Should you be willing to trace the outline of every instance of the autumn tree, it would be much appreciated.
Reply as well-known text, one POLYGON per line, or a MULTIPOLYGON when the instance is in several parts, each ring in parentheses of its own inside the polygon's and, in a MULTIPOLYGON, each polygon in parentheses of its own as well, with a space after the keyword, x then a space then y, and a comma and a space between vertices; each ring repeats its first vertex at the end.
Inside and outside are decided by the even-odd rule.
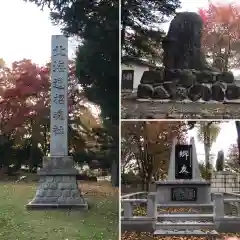
POLYGON ((235 121, 235 123, 237 134, 237 140, 238 152, 239 164, 240 162, 240 121, 235 121))
MULTIPOLYGON (((185 138, 186 128, 186 124, 183 122, 122 122, 122 143, 127 140, 128 146, 133 155, 131 156, 135 161, 137 169, 142 180, 142 188, 148 190, 149 185, 153 179, 157 180, 164 177, 167 171, 170 155, 170 148, 174 137, 178 137, 180 142, 184 142, 185 138)), ((122 164, 125 164, 123 160, 122 164)))
POLYGON ((200 9, 198 13, 202 16, 204 23, 203 36, 202 41, 203 45, 203 49, 213 65, 223 71, 229 70, 240 66, 240 43, 239 39, 240 35, 240 5, 236 3, 226 3, 216 4, 210 3, 207 9, 200 9))
MULTIPOLYGON (((32 2, 41 8, 50 7, 51 20, 56 24, 60 25, 64 34, 80 39, 78 49, 76 53, 76 75, 87 99, 101 107, 101 115, 105 129, 108 130, 108 135, 116 131, 111 137, 116 136, 113 140, 115 148, 111 148, 112 156, 119 155, 119 138, 118 134, 119 116, 119 0, 95 0, 91 1, 87 0, 77 1, 68 0, 64 1, 46 0, 23 0, 26 2, 32 2)), ((114 170, 112 174, 118 179, 118 167, 113 168, 114 170)), ((114 166, 118 166, 118 157, 111 160, 114 166)))
POLYGON ((214 122, 210 121, 208 122, 198 122, 198 124, 196 124, 197 136, 200 141, 204 144, 205 158, 205 166, 210 168, 211 167, 210 160, 210 152, 212 145, 216 140, 220 131, 220 127, 218 122, 214 122))
MULTIPOLYGON (((50 99, 50 75, 49 64, 43 67, 40 67, 29 60, 24 60, 12 63, 12 68, 7 68, 1 72, 0 87, 0 109, 1 123, 0 128, 2 138, 9 139, 14 139, 15 146, 24 146, 21 151, 29 153, 27 157, 25 154, 25 164, 31 165, 36 158, 40 161, 43 155, 47 155, 49 152, 50 99)), ((101 119, 97 116, 99 109, 87 100, 79 89, 78 82, 74 74, 74 64, 69 61, 69 77, 68 81, 69 85, 69 154, 76 152, 82 151, 87 148, 96 148, 97 144, 97 137, 93 131, 96 128, 101 128, 102 124, 101 119), (91 110, 91 106, 95 108, 95 117, 91 110)), ((35 168, 39 162, 34 164, 35 168)))
POLYGON ((234 171, 240 173, 240 168, 239 157, 239 153, 237 144, 232 144, 229 149, 228 152, 227 158, 225 163, 225 167, 234 171))

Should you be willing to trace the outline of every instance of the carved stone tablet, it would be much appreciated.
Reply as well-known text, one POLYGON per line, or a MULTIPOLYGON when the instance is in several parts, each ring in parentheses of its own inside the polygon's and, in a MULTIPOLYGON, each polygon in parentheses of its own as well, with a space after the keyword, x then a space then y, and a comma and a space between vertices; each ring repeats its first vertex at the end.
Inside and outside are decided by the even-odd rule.
POLYGON ((171 189, 171 197, 172 201, 196 201, 197 199, 197 188, 185 187, 176 187, 171 189))
POLYGON ((193 172, 192 165, 192 146, 190 145, 182 145, 178 144, 175 148, 175 178, 178 179, 192 179, 192 170, 193 172))

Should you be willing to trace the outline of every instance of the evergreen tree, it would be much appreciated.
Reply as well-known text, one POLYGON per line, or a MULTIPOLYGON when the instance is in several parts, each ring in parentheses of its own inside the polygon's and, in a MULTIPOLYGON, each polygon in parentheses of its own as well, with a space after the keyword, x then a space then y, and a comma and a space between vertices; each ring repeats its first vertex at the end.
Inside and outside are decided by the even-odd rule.
POLYGON ((161 46, 161 42, 164 36, 164 32, 161 28, 160 24, 165 22, 167 17, 172 16, 175 12, 176 8, 180 7, 180 0, 123 0, 121 2, 121 35, 122 51, 122 55, 127 56, 139 58, 145 58, 150 56, 153 58, 160 56, 155 56, 161 54, 160 50, 161 46))

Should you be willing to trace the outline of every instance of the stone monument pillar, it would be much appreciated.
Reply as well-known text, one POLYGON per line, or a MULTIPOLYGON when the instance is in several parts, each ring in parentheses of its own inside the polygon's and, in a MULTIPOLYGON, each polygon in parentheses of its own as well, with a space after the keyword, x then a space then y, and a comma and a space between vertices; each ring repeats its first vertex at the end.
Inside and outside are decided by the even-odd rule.
POLYGON ((161 181, 156 182, 157 194, 157 199, 158 203, 181 203, 185 202, 198 204, 207 203, 211 202, 211 186, 210 181, 206 181, 201 178, 200 173, 197 157, 196 148, 194 138, 190 139, 190 144, 186 145, 178 144, 176 139, 173 140, 169 167, 167 180, 161 181))
POLYGON ((68 156, 68 39, 62 35, 52 35, 52 42, 51 65, 51 119, 50 126, 51 130, 50 141, 50 157, 44 157, 42 169, 38 173, 40 179, 36 194, 33 200, 27 204, 27 208, 33 209, 34 208, 83 208, 87 209, 88 206, 80 192, 76 179, 77 171, 74 167, 72 156, 68 156))

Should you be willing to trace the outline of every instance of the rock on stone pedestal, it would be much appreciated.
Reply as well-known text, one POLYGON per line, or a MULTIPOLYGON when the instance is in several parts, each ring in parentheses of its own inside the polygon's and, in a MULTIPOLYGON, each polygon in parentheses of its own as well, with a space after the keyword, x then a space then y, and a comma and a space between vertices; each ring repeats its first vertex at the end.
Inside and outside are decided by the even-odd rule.
POLYGON ((154 91, 152 97, 154 99, 169 99, 170 97, 170 96, 166 90, 163 86, 158 86, 154 88, 154 91))
POLYGON ((73 159, 69 155, 64 157, 44 157, 43 162, 43 168, 37 173, 40 177, 39 184, 35 196, 32 201, 27 204, 27 209, 38 209, 61 208, 65 208, 69 209, 73 208, 88 209, 88 205, 81 194, 80 190, 78 188, 77 179, 76 181, 77 170, 73 166, 73 159))
POLYGON ((189 89, 188 96, 191 101, 195 101, 199 100, 202 96, 202 86, 204 85, 199 84, 195 84, 197 85, 194 85, 189 89))
POLYGON ((217 81, 218 81, 226 83, 234 83, 234 76, 232 72, 224 72, 222 73, 217 76, 217 81))
POLYGON ((137 93, 137 97, 140 98, 151 98, 153 95, 154 90, 152 85, 148 84, 141 84, 138 86, 137 93))
POLYGON ((181 71, 180 78, 180 82, 181 86, 186 87, 184 88, 189 88, 196 83, 196 77, 192 72, 191 70, 185 69, 181 71))
POLYGON ((187 89, 183 87, 178 87, 176 88, 175 97, 174 95, 175 100, 182 100, 187 99, 187 89))
POLYGON ((144 72, 142 77, 140 81, 141 84, 147 84, 162 83, 163 81, 163 71, 158 70, 156 71, 146 71, 144 72))
POLYGON ((202 84, 204 83, 206 84, 213 83, 217 80, 215 80, 215 76, 211 71, 207 70, 203 70, 205 71, 196 71, 195 75, 196 75, 197 84, 198 83, 202 84))
POLYGON ((225 94, 227 99, 228 99, 228 100, 239 99, 240 95, 240 87, 234 84, 228 84, 227 87, 225 94))
POLYGON ((204 101, 208 101, 211 100, 212 96, 212 94, 211 87, 207 85, 202 85, 202 98, 204 101))
POLYGON ((224 101, 225 95, 224 87, 223 84, 219 83, 216 83, 212 85, 212 98, 213 100, 221 102, 224 101))

